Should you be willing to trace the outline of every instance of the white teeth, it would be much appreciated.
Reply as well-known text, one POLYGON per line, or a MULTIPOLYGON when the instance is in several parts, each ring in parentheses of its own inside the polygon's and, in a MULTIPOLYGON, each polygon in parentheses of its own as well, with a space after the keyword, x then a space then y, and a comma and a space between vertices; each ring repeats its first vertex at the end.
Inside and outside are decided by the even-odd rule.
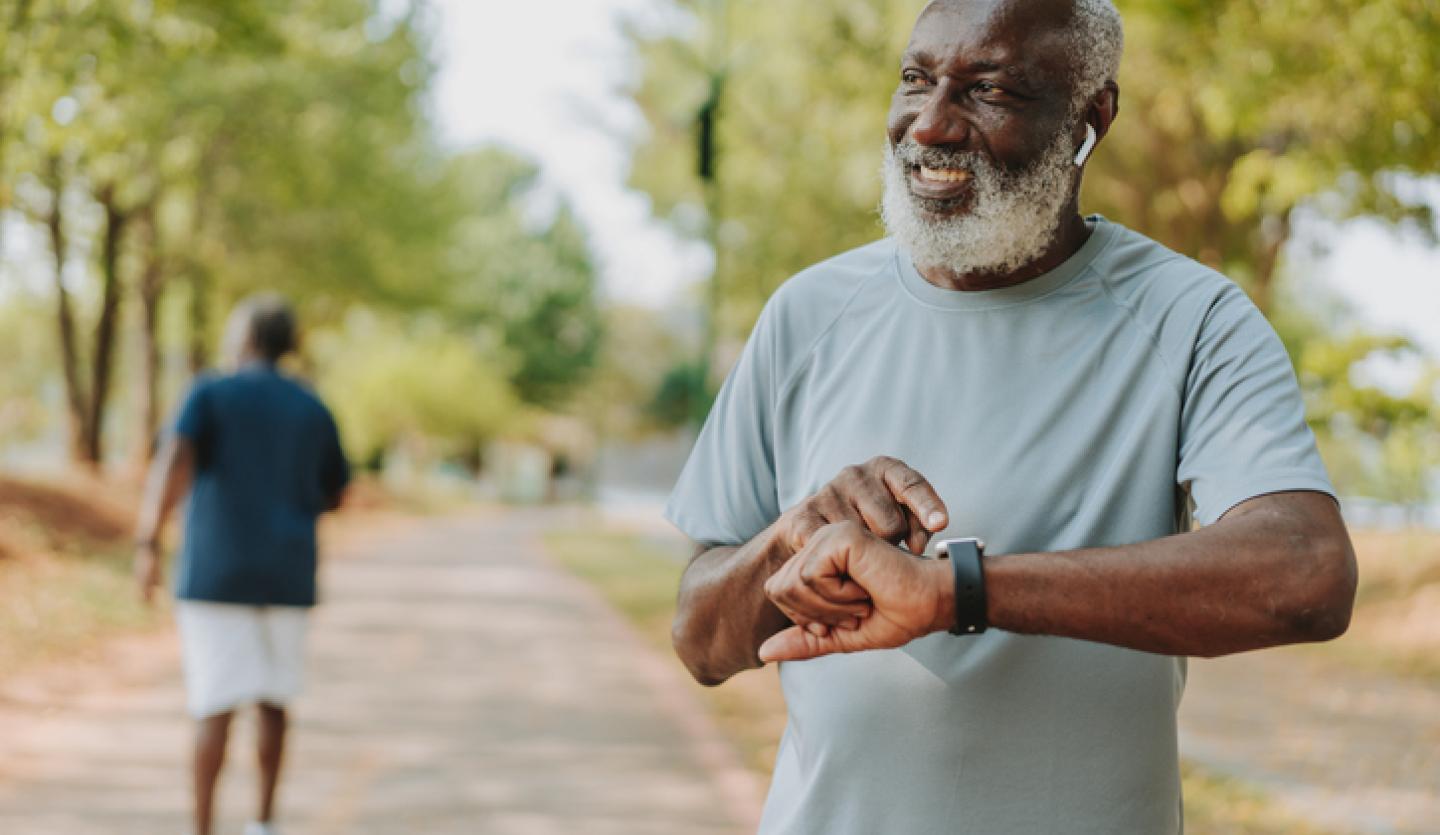
POLYGON ((955 183, 967 181, 970 177, 969 172, 961 169, 938 169, 919 166, 920 179, 933 182, 955 183))

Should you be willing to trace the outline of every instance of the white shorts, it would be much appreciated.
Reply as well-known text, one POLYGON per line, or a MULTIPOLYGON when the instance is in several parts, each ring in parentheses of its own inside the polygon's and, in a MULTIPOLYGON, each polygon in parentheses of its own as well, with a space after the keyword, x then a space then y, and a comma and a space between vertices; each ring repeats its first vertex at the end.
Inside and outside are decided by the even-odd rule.
POLYGON ((283 707, 301 691, 304 647, 308 623, 308 607, 282 606, 257 606, 179 599, 176 611, 181 638, 188 711, 196 718, 214 716, 257 701, 283 707))

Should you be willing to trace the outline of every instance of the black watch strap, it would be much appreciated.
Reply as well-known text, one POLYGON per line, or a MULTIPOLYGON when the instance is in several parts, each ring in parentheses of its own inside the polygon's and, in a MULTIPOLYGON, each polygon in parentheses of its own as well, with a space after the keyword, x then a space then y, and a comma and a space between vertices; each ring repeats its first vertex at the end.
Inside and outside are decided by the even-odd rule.
POLYGON ((954 599, 955 621, 949 632, 958 635, 977 634, 985 632, 988 626, 986 593, 983 566, 983 542, 974 538, 943 540, 938 546, 951 563, 954 580, 954 599))

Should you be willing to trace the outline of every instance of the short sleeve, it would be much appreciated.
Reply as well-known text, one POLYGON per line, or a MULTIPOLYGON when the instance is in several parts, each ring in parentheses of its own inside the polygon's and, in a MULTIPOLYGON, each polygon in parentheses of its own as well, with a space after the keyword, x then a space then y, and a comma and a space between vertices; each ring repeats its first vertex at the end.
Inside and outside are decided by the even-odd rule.
POLYGON ((1290 490, 1310 490, 1335 495, 1304 416, 1304 407, 1293 367, 1281 342, 1265 318, 1238 287, 1229 284, 1209 309, 1198 333, 1185 385, 1177 479, 1181 485, 1188 485, 1199 522, 1210 525, 1237 504, 1259 495, 1290 490))
POLYGON ((709 545, 740 544, 754 537, 779 516, 774 453, 774 416, 776 376, 773 300, 761 315, 739 359, 723 385, 665 508, 665 517, 692 540, 709 545))
POLYGON ((203 445, 211 432, 211 420, 209 404, 209 387, 207 379, 201 379, 194 384, 187 394, 178 412, 173 429, 177 435, 188 439, 198 446, 203 445))

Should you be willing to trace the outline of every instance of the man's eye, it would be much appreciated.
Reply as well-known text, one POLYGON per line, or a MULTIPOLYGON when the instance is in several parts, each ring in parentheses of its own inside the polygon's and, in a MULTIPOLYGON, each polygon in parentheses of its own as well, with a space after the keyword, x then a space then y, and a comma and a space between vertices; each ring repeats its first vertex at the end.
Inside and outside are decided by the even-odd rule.
POLYGON ((902 80, 905 84, 915 86, 929 86, 929 79, 919 72, 913 71, 906 71, 902 73, 902 80))
POLYGON ((1004 93, 1003 89, 992 81, 980 81, 974 87, 975 91, 982 94, 991 94, 1004 93))

